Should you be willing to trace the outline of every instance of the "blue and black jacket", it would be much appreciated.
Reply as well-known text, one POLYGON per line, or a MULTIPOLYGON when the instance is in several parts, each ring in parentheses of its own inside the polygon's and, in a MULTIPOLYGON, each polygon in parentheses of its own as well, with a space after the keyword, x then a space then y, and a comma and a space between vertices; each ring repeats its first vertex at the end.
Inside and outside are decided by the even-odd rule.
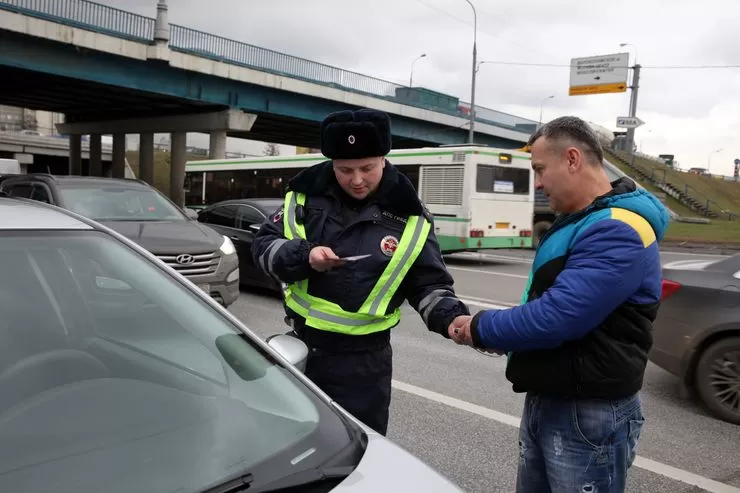
POLYGON ((530 392, 569 398, 617 398, 631 395, 640 390, 652 341, 651 330, 661 299, 661 268, 658 243, 663 237, 669 221, 667 210, 652 194, 638 189, 630 179, 623 178, 612 183, 613 190, 595 201, 583 211, 558 218, 542 239, 535 257, 522 305, 507 310, 488 310, 476 314, 471 325, 475 346, 501 349, 510 353, 506 374, 516 392, 530 392))

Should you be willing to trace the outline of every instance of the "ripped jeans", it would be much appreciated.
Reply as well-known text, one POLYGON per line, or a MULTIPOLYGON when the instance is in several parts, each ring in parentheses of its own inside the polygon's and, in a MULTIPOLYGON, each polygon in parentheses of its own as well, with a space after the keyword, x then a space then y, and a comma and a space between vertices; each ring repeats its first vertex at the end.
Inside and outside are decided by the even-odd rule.
POLYGON ((635 458, 637 445, 644 422, 639 395, 615 400, 570 400, 527 394, 520 429, 520 451, 516 493, 620 493, 625 491, 627 473, 635 458))

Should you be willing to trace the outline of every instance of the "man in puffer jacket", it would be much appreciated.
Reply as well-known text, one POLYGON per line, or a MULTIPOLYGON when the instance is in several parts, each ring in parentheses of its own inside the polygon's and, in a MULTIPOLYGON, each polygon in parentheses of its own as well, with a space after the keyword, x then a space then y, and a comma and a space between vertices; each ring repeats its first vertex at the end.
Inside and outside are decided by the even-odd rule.
POLYGON ((644 421, 639 395, 652 341, 651 332, 661 299, 661 266, 658 245, 670 220, 666 209, 655 197, 624 177, 611 184, 603 168, 603 152, 596 136, 587 123, 575 117, 561 117, 541 127, 530 139, 535 185, 545 193, 553 210, 561 214, 539 243, 522 306, 509 309, 480 311, 465 323, 450 328, 450 335, 456 342, 509 354, 506 376, 515 391, 527 393, 520 431, 520 458, 517 491, 523 493, 546 491, 623 491, 644 421))

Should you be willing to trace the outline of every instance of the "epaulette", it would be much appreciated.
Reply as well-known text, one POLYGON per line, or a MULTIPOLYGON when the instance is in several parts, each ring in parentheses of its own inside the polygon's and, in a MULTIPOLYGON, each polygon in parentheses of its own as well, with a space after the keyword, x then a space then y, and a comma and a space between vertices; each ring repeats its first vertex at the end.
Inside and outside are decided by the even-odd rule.
POLYGON ((433 222, 433 215, 428 208, 424 202, 420 199, 419 198, 419 202, 422 208, 422 212, 425 218, 431 222, 432 220, 433 222))

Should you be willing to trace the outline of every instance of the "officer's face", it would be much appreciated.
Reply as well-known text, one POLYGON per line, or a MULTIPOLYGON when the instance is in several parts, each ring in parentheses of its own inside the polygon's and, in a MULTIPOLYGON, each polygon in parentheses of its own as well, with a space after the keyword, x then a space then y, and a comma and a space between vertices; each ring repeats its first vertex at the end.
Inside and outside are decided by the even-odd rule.
POLYGON ((355 199, 363 199, 376 190, 381 180, 385 163, 385 157, 375 157, 371 158, 340 160, 333 160, 333 167, 337 181, 345 192, 355 199))

